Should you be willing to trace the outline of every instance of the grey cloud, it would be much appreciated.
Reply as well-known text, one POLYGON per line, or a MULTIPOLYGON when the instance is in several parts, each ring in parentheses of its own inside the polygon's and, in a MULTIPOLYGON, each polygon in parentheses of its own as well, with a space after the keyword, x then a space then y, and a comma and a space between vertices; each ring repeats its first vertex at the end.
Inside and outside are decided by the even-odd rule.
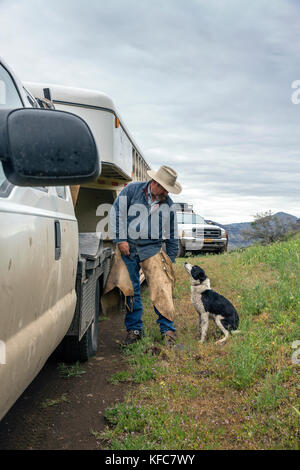
POLYGON ((137 0, 113 0, 109 2, 94 0, 84 3, 80 0, 52 0, 50 7, 42 0, 29 0, 22 2, 11 0, 0 4, 0 38, 3 56, 23 79, 56 83, 102 90, 112 96, 127 126, 152 166, 156 169, 162 162, 176 168, 184 187, 183 198, 193 197, 196 205, 209 195, 213 212, 230 215, 227 204, 231 207, 233 217, 239 217, 231 200, 241 207, 241 216, 249 218, 245 211, 253 213, 270 208, 272 204, 282 210, 294 209, 299 198, 297 180, 300 175, 299 152, 300 143, 299 128, 300 107, 291 103, 291 82, 300 78, 298 71, 300 45, 299 28, 299 4, 290 0, 255 0, 246 3, 239 0, 209 1, 153 0, 149 2, 137 0))

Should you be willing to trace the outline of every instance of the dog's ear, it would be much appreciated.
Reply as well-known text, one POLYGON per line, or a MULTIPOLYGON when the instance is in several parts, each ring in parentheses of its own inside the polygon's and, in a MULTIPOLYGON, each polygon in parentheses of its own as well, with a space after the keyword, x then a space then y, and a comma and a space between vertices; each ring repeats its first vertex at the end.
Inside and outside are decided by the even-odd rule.
POLYGON ((202 282, 205 280, 207 276, 206 276, 204 271, 201 267, 197 266, 193 266, 192 271, 191 269, 191 274, 194 279, 199 281, 202 282))

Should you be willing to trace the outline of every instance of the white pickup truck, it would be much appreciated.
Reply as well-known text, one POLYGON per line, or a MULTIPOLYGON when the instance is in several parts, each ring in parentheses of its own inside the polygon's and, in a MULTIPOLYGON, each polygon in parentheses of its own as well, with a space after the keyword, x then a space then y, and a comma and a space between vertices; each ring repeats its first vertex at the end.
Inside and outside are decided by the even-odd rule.
POLYGON ((0 314, 0 420, 42 368, 49 356, 59 347, 62 358, 69 361, 86 360, 97 351, 100 298, 109 271, 112 249, 108 240, 105 244, 97 228, 104 215, 96 211, 103 202, 112 203, 119 190, 133 179, 142 179, 149 168, 121 122, 111 101, 101 93, 59 88, 52 91, 57 103, 51 102, 49 88, 40 98, 21 83, 9 67, 0 58, 0 314), (71 186, 77 189, 76 197, 72 199, 71 186))
MULTIPOLYGON (((183 206, 187 207, 183 210, 177 211, 178 230, 179 240, 179 249, 178 256, 185 256, 186 252, 192 252, 193 254, 208 253, 223 253, 227 251, 228 241, 228 234, 224 229, 216 225, 208 224, 205 221, 200 215, 194 213, 191 206, 185 205, 183 206)), ((179 208, 182 204, 178 202, 177 207, 179 208)))

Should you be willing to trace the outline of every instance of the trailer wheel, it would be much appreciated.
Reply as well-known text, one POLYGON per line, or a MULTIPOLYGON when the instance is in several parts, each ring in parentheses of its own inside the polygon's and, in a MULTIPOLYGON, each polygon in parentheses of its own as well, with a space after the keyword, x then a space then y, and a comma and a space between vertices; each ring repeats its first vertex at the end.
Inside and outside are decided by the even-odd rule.
POLYGON ((98 336, 99 326, 100 304, 100 285, 98 280, 96 285, 95 296, 95 308, 94 319, 86 332, 79 343, 80 347, 80 356, 79 361, 86 361, 97 353, 98 347, 98 336))
POLYGON ((62 352, 63 360, 70 363, 73 363, 77 361, 84 362, 88 361, 90 357, 96 354, 98 347, 99 316, 100 314, 100 283, 98 278, 96 285, 95 294, 95 304, 94 317, 93 321, 86 332, 83 336, 79 342, 78 338, 74 336, 66 336, 63 341, 62 348, 62 352))

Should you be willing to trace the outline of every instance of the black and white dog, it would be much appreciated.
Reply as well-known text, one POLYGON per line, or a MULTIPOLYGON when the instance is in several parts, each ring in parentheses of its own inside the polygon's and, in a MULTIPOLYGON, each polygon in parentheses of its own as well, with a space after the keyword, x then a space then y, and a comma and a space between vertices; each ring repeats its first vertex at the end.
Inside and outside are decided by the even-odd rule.
MULTIPOLYGON (((191 286, 191 301, 196 310, 199 314, 198 327, 198 331, 200 336, 200 325, 201 327, 201 343, 205 342, 208 328, 209 318, 212 318, 224 334, 224 338, 216 342, 216 344, 225 342, 232 331, 237 330, 239 323, 239 317, 236 310, 230 301, 210 288, 210 281, 201 267, 192 265, 185 262, 184 267, 190 276, 191 286)), ((239 333, 239 331, 234 331, 235 333, 239 333)))

